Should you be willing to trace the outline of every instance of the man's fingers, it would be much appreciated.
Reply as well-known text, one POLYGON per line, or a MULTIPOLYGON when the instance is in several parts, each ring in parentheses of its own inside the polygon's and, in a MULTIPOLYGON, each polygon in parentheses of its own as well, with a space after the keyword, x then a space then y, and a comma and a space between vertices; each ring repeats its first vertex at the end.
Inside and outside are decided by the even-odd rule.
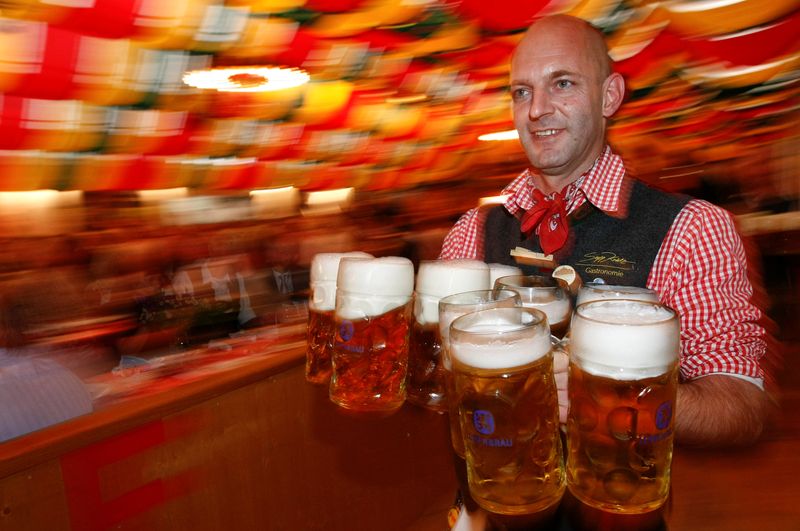
POLYGON ((569 358, 565 352, 561 350, 554 350, 554 372, 557 373, 568 371, 567 370, 569 362, 569 358))

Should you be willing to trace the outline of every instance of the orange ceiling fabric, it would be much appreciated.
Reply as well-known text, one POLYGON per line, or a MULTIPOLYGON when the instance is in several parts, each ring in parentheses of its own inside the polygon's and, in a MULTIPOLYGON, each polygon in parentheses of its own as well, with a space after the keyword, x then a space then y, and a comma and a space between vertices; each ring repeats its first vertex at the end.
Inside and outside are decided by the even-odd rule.
MULTIPOLYGON (((655 2, 636 0, 197 0, 59 0, 9 0, 4 2, 0 48, 0 179, 1 189, 137 189, 181 185, 214 191, 294 184, 308 191, 350 185, 372 190, 412 186, 461 177, 474 167, 525 165, 524 155, 516 142, 482 143, 476 136, 512 127, 507 89, 508 66, 514 47, 531 21, 548 13, 570 13, 596 23, 606 35, 617 66, 629 82, 627 100, 613 124, 612 138, 626 148, 663 138, 674 146, 700 146, 697 157, 738 156, 732 145, 753 146, 798 133, 784 124, 798 115, 797 94, 800 79, 800 0, 718 0, 655 2), (181 81, 184 72, 212 66, 281 65, 305 69, 312 77, 307 86, 266 93, 227 93, 190 88, 181 81)), ((687 149, 663 151, 665 156, 694 156, 687 149)))

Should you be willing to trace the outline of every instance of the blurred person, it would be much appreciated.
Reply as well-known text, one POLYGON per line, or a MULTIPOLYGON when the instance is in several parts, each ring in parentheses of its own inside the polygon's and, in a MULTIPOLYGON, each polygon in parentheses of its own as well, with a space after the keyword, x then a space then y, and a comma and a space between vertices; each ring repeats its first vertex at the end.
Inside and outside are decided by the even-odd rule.
POLYGON ((183 259, 190 257, 195 259, 177 268, 169 284, 168 293, 179 300, 190 301, 194 311, 185 334, 185 342, 190 345, 225 336, 247 328, 258 326, 260 321, 251 304, 247 283, 254 273, 250 257, 240 248, 233 244, 232 234, 224 230, 208 236, 195 233, 193 237, 198 239, 191 245, 184 248, 181 254, 183 259))
POLYGON ((266 266, 269 272, 269 283, 276 293, 285 299, 300 298, 306 298, 304 293, 309 287, 310 261, 304 265, 301 261, 301 240, 305 238, 308 233, 307 226, 295 225, 286 223, 284 232, 274 234, 270 241, 265 243, 266 266))
MULTIPOLYGON (((664 193, 633 179, 606 141, 607 124, 623 102, 625 87, 622 75, 613 71, 602 34, 582 19, 559 15, 538 19, 527 31, 512 57, 510 85, 514 123, 531 166, 501 192, 510 196, 503 205, 470 210, 457 221, 443 242, 440 259, 475 258, 516 266, 508 252, 519 245, 554 257, 554 263, 571 265, 585 282, 594 281, 648 287, 658 292, 662 303, 679 311, 681 326, 681 376, 676 405, 675 438, 679 444, 710 446, 748 444, 758 440, 768 416, 762 359, 766 351, 765 331, 759 323, 762 315, 753 302, 744 247, 729 213, 707 202, 664 193)), ((562 422, 567 418, 567 359, 563 355, 555 362, 562 422)), ((522 266, 525 273, 536 273, 536 267, 522 266)))
POLYGON ((158 240, 116 231, 103 236, 102 240, 89 247, 89 274, 91 279, 86 291, 92 305, 105 314, 120 314, 137 315, 141 301, 157 293, 160 288, 160 273, 157 261, 164 249, 158 249, 155 244, 158 240))
POLYGON ((48 357, 59 362, 80 376, 85 377, 102 372, 113 365, 113 354, 110 341, 106 341, 114 331, 124 326, 102 314, 87 294, 87 288, 90 282, 86 256, 76 239, 69 235, 26 238, 18 238, 15 249, 20 257, 18 270, 6 277, 18 292, 24 294, 26 303, 32 307, 26 325, 26 341, 38 349, 47 349, 48 357))
MULTIPOLYGON (((134 307, 133 312, 136 326, 121 337, 116 340, 115 348, 120 356, 133 356, 137 358, 147 358, 164 353, 165 349, 178 348, 181 344, 186 330, 194 312, 194 301, 191 296, 183 297, 175 294, 173 287, 176 270, 176 250, 177 238, 171 235, 161 237, 143 239, 131 244, 130 249, 136 249, 134 256, 140 255, 137 260, 140 277, 139 282, 131 292, 134 307)), ((129 362, 131 358, 124 358, 123 364, 129 362)))
POLYGON ((347 219, 342 213, 337 213, 309 216, 303 219, 304 229, 301 238, 297 238, 298 244, 296 256, 297 264, 304 269, 309 269, 314 256, 319 253, 337 253, 357 250, 360 243, 357 238, 358 230, 349 223, 347 219))
POLYGON ((34 317, 35 308, 26 302, 26 295, 18 290, 10 290, 6 285, 0 298, 0 405, 0 442, 91 412, 93 408, 91 395, 80 379, 71 371, 46 355, 45 351, 30 346, 26 337, 26 331, 34 317))

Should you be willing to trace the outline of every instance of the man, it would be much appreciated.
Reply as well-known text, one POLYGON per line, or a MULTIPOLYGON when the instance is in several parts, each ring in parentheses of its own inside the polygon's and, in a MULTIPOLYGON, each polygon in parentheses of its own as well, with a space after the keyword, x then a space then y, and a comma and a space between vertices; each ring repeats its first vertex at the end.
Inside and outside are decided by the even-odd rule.
MULTIPOLYGON (((620 108, 624 94, 624 80, 612 70, 602 34, 581 19, 561 15, 539 19, 529 28, 512 58, 510 87, 514 123, 531 166, 502 192, 510 195, 504 205, 485 210, 475 209, 462 216, 445 239, 440 258, 478 258, 490 262, 513 263, 508 251, 518 246, 553 255, 557 263, 572 265, 585 282, 599 279, 611 284, 641 285, 658 291, 662 302, 678 311, 681 321, 681 384, 678 389, 675 435, 678 443, 707 446, 746 444, 755 441, 763 430, 767 402, 759 359, 765 354, 764 330, 756 323, 762 314, 749 302, 753 292, 747 277, 744 249, 728 213, 706 202, 663 194, 626 176, 623 161, 609 149, 605 137, 608 119, 620 108)), ((563 420, 566 409, 566 360, 562 358, 555 365, 563 420)), ((538 272, 535 268, 523 267, 526 273, 538 272)))

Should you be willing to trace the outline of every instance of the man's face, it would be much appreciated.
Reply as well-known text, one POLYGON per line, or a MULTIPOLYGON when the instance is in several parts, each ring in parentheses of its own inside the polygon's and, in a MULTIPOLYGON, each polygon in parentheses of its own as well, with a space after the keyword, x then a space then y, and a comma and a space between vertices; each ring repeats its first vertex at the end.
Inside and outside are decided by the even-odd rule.
POLYGON ((566 185, 588 169, 604 147, 603 84, 601 69, 589 46, 585 46, 582 34, 573 27, 562 25, 546 25, 526 35, 515 53, 511 67, 511 88, 513 119, 523 147, 532 165, 546 176, 556 178, 556 182, 566 185))

